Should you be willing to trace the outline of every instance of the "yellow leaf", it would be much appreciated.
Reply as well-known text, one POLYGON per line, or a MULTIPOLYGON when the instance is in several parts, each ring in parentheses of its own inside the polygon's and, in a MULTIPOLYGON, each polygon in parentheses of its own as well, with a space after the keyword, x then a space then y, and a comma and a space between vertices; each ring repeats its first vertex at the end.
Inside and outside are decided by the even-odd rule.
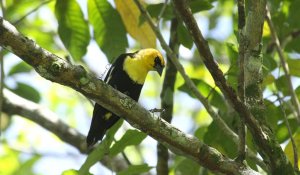
POLYGON ((127 31, 132 37, 140 43, 143 48, 155 48, 156 46, 156 37, 150 26, 149 26, 147 22, 145 22, 142 24, 139 23, 141 13, 136 5, 133 0, 115 0, 114 3, 115 1, 116 8, 119 13, 120 14, 127 31))
POLYGON ((270 30, 269 26, 265 20, 263 27, 263 37, 267 37, 270 36, 270 30))

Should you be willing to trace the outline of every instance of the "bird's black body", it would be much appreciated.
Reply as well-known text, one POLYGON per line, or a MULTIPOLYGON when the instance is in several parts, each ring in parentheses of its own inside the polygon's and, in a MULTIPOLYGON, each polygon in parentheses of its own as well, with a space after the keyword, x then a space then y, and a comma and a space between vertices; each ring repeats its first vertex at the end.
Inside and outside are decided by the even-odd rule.
MULTIPOLYGON (((134 53, 121 54, 117 59, 112 65, 107 74, 104 81, 111 86, 121 92, 127 95, 133 99, 133 100, 138 101, 143 85, 142 84, 138 84, 130 79, 129 75, 123 70, 123 63, 127 56, 133 57, 134 53)), ((93 113, 91 126, 87 138, 87 146, 91 146, 97 142, 97 141, 102 139, 107 130, 119 120, 118 116, 112 113, 100 105, 96 103, 95 104, 93 113)))

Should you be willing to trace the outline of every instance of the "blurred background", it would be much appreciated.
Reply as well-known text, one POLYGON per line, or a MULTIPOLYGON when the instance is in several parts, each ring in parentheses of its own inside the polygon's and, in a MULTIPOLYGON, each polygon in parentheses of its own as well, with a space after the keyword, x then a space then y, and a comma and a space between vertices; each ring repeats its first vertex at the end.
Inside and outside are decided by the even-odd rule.
MULTIPOLYGON (((92 32, 96 30, 94 23, 87 26, 88 33, 81 43, 85 43, 86 50, 81 51, 84 45, 79 44, 75 46, 67 45, 62 34, 68 30, 59 28, 63 23, 60 18, 63 14, 57 4, 72 5, 74 14, 64 14, 76 17, 83 15, 83 19, 94 22, 89 16, 93 3, 97 3, 97 0, 70 0, 63 2, 52 0, 45 1, 41 0, 2 0, 3 7, 0 14, 7 20, 16 26, 19 31, 36 42, 40 46, 61 57, 69 59, 72 63, 82 65, 90 72, 102 79, 108 69, 111 62, 119 54, 123 52, 134 52, 144 46, 128 33, 124 34, 127 43, 121 45, 114 52, 103 48, 95 33, 92 32), (80 53, 76 53, 76 46, 80 53)), ((78 170, 86 159, 86 155, 81 153, 78 149, 66 143, 53 134, 36 123, 17 115, 10 116, 2 112, 1 119, 0 174, 55 175, 70 169, 78 170)), ((15 55, 5 50, 1 50, 4 66, 4 82, 5 88, 20 96, 54 112, 59 119, 82 134, 86 136, 90 125, 93 106, 91 102, 79 93, 67 87, 46 80, 38 75, 34 70, 15 55)), ((233 65, 237 58, 237 40, 235 34, 236 29, 237 9, 235 1, 220 0, 220 1, 207 0, 205 4, 199 7, 195 13, 195 17, 204 36, 209 42, 211 49, 221 68, 227 74, 227 78, 235 88, 236 84, 236 71, 233 65)), ((183 86, 184 82, 182 77, 178 75, 175 83, 174 106, 172 125, 186 133, 194 135, 217 148, 223 153, 233 158, 237 151, 230 150, 231 142, 223 147, 220 143, 225 140, 212 124, 212 120, 200 102, 194 99, 183 86)), ((277 56, 272 57, 270 53, 264 63, 265 83, 264 96, 267 103, 273 110, 269 112, 269 116, 273 116, 270 120, 274 126, 274 130, 283 146, 288 144, 289 139, 276 98, 274 84, 279 84, 279 93, 285 95, 284 80, 280 79, 282 73, 277 66, 279 62, 277 56)), ((181 28, 179 34, 180 45, 179 50, 179 58, 189 76, 195 79, 200 79, 199 90, 206 96, 210 95, 211 89, 215 89, 214 83, 209 73, 199 59, 199 55, 192 41, 185 28, 181 28)), ((146 164, 150 167, 150 173, 154 174, 157 159, 156 154, 156 141, 148 136, 138 145, 127 146, 123 151, 133 165, 146 164)), ((150 72, 146 80, 139 102, 143 106, 147 109, 160 108, 161 104, 160 97, 163 79, 159 77, 156 72, 150 72)), ((167 8, 165 15, 157 16, 164 4, 165 0, 148 0, 143 2, 158 24, 165 40, 169 41, 170 31, 170 18, 167 13, 172 13, 172 7, 167 8)), ((172 154, 169 162, 172 174, 200 173, 205 174, 212 174, 184 158, 172 154)), ((97 162, 89 171, 94 174, 116 174, 97 162)), ((290 59, 295 61, 290 64, 299 65, 299 54, 289 43, 286 51, 290 59)), ((118 131, 115 137, 118 141, 128 129, 134 129, 125 121, 123 125, 118 131)), ((99 0, 104 7, 109 5, 116 14, 120 9, 116 9, 116 1, 110 0, 99 0)), ((296 70, 300 67, 292 66, 294 88, 299 86, 298 74, 296 70)), ((270 40, 269 29, 264 27, 264 41, 267 47, 270 40)), ((158 41, 147 44, 156 47, 166 56, 158 41)), ((235 120, 225 115, 226 121, 235 129, 235 120)), ((274 3, 272 7, 279 6, 284 9, 292 6, 291 2, 282 5, 274 3)), ((297 130, 297 125, 293 125, 296 119, 292 117, 290 119, 295 135, 297 130)), ((284 103, 289 110, 290 98, 286 97, 284 103)), ((285 11, 275 10, 274 14, 280 15, 285 11)), ((290 13, 282 18, 293 15, 294 11, 290 9, 290 13)), ((286 31, 281 30, 280 37, 285 36, 286 31)), ((221 100, 216 106, 226 106, 221 100)), ((143 31, 145 35, 150 36, 154 33, 143 31)), ((108 45, 115 48, 116 43, 112 43, 108 45)), ((110 23, 118 23, 118 21, 111 20, 110 23)), ((111 26, 118 27, 120 23, 111 26)), ((292 115, 292 111, 286 113, 292 115)), ((300 90, 297 88, 297 95, 300 90)))

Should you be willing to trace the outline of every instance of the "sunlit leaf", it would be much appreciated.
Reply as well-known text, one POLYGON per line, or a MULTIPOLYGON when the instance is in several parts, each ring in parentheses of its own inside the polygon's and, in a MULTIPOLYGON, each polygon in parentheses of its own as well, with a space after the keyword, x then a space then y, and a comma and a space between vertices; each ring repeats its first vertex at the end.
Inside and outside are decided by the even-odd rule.
MULTIPOLYGON (((292 144, 291 139, 285 148, 284 151, 288 158, 291 163, 294 164, 294 153, 292 144)), ((300 146, 300 135, 298 132, 297 134, 293 136, 296 146, 296 148, 299 148, 300 146)), ((298 157, 298 166, 300 165, 299 154, 300 156, 300 151, 299 149, 295 150, 297 151, 298 157)))
POLYGON ((37 161, 40 160, 41 156, 40 155, 36 155, 34 156, 28 160, 22 163, 18 169, 14 173, 14 175, 35 175, 34 170, 34 166, 37 161))
MULTIPOLYGON (((63 171, 61 175, 79 175, 79 172, 77 170, 71 169, 69 170, 67 170, 63 171)), ((87 175, 91 175, 91 173, 87 173, 87 175)))
POLYGON ((291 75, 295 76, 300 77, 300 59, 288 59, 287 62, 289 67, 290 73, 291 75))
POLYGON ((56 17, 58 21, 59 25, 58 26, 58 32, 61 39, 67 49, 75 60, 80 60, 85 54, 87 50, 87 44, 88 46, 90 40, 89 29, 87 22, 84 18, 83 13, 79 5, 76 0, 57 0, 56 2, 55 11, 56 17))
POLYGON ((7 145, 2 143, 1 145, 2 147, 0 157, 0 174, 4 174, 2 175, 8 174, 12 174, 19 168, 20 164, 20 162, 18 158, 19 154, 18 152, 10 149, 7 145))
POLYGON ((113 156, 114 156, 121 152, 128 146, 133 145, 137 145, 141 143, 146 137, 147 135, 144 133, 137 130, 127 130, 125 134, 124 134, 122 138, 115 143, 110 150, 109 154, 113 156))
POLYGON ((116 8, 120 14, 127 31, 131 36, 141 44, 143 48, 155 48, 156 46, 156 37, 153 31, 147 22, 140 24, 139 18, 141 14, 140 11, 133 0, 125 0, 127 1, 121 0, 115 0, 116 8))
POLYGON ((148 172, 150 172, 148 171, 154 167, 151 167, 146 164, 141 164, 143 165, 131 165, 125 170, 118 172, 117 175, 129 175, 140 174, 148 172))
MULTIPOLYGON (((276 131, 276 138, 278 139, 279 143, 282 143, 288 140, 290 136, 289 135, 287 126, 285 122, 281 122, 278 126, 277 130, 276 131)), ((288 119, 289 125, 292 132, 293 133, 295 133, 298 127, 298 124, 296 119, 294 118, 292 119, 288 119)))
POLYGON ((101 49, 106 55, 109 61, 111 62, 121 54, 125 52, 127 46, 128 46, 125 27, 124 26, 120 16, 116 10, 106 1, 102 0, 88 0, 88 10, 89 20, 92 25, 94 29, 94 36, 97 43, 101 49))
POLYGON ((6 3, 6 11, 5 16, 6 14, 6 19, 12 22, 14 22, 18 20, 30 11, 38 6, 39 3, 42 3, 41 0, 18 0, 17 3, 14 1, 5 1, 6 3))

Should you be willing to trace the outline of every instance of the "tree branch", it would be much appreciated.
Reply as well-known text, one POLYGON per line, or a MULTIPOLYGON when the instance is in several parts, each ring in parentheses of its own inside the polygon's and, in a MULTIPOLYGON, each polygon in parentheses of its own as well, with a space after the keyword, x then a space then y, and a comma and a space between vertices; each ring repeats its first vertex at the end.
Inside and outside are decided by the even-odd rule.
POLYGON ((177 58, 177 56, 168 45, 160 32, 159 28, 157 28, 152 20, 150 15, 138 0, 134 0, 139 9, 140 9, 141 13, 146 19, 159 40, 162 47, 166 52, 168 56, 170 59, 169 60, 173 63, 177 70, 183 78, 187 86, 195 96, 203 105, 206 110, 216 123, 220 129, 220 130, 224 131, 224 133, 228 135, 229 138, 232 138, 235 143, 238 143, 238 137, 229 127, 220 116, 219 114, 215 112, 211 105, 209 103, 206 97, 203 96, 198 90, 198 89, 194 83, 188 76, 186 73, 184 68, 180 63, 177 58))
MULTIPOLYGON (((243 31, 245 26, 245 1, 243 0, 238 0, 238 21, 239 47, 239 54, 238 59, 239 65, 238 86, 238 93, 239 97, 243 103, 245 103, 244 98, 245 100, 245 81, 244 77, 245 73, 244 67, 245 69, 245 57, 244 59, 245 53, 246 43, 243 35, 243 31)), ((238 150, 238 156, 236 160, 241 161, 245 160, 246 152, 246 143, 245 139, 246 135, 246 129, 245 122, 243 118, 241 118, 240 123, 238 129, 238 133, 240 140, 238 150)))
MULTIPOLYGON (((171 61, 168 61, 166 67, 165 75, 161 95, 161 106, 164 111, 165 112, 161 113, 161 118, 165 119, 167 122, 171 123, 171 122, 173 115, 174 92, 174 88, 175 84, 177 71, 175 67, 171 61)), ((157 169, 157 175, 168 175, 169 173, 168 162, 169 156, 168 149, 160 143, 158 143, 157 148, 157 157, 158 157, 156 169, 157 169)), ((177 33, 178 20, 175 18, 171 20, 170 36, 169 45, 171 49, 172 49, 174 53, 178 54, 179 47, 177 33)), ((169 60, 172 58, 168 57, 166 58, 169 60)))
POLYGON ((43 77, 54 82, 73 88, 87 97, 95 101, 99 104, 118 115, 126 119, 130 124, 148 134, 160 142, 165 144, 169 149, 178 154, 182 154, 194 160, 204 166, 214 171, 222 172, 228 174, 242 174, 251 173, 256 174, 256 172, 241 164, 233 161, 226 157, 216 150, 199 141, 197 138, 186 134, 156 116, 152 116, 150 112, 142 107, 129 97, 119 92, 95 77, 86 72, 82 66, 71 65, 71 64, 37 45, 36 43, 19 33, 14 26, 0 17, 0 45, 18 56, 33 67, 43 77))
MULTIPOLYGON (((81 153, 88 154, 85 144, 85 136, 78 132, 76 129, 72 128, 59 119, 57 115, 48 109, 28 100, 21 97, 13 93, 6 89, 4 89, 4 112, 10 115, 18 115, 32 121, 37 124, 46 129, 50 132, 55 135, 63 141, 73 146, 78 149, 81 153)), ((128 167, 125 161, 119 157, 110 158, 109 156, 105 156, 105 157, 101 162, 102 164, 113 171, 121 171, 128 168, 128 167), (114 161, 114 164, 110 163, 114 161)))
MULTIPOLYGON (((264 157, 265 161, 269 161, 272 173, 279 174, 294 174, 293 168, 290 163, 287 159, 286 156, 272 133, 271 129, 265 125, 261 125, 254 117, 251 113, 246 105, 238 98, 236 93, 233 88, 228 85, 222 71, 219 68, 217 64, 214 59, 209 47, 208 42, 205 40, 189 7, 186 0, 173 0, 176 9, 182 18, 187 28, 191 34, 195 43, 199 53, 202 57, 203 62, 210 72, 216 84, 220 89, 225 96, 229 99, 234 108, 240 116, 244 118, 245 122, 253 136, 255 142, 260 149, 258 149, 260 153, 264 157)), ((266 4, 264 0, 260 1, 255 1, 257 7, 261 7, 262 3, 266 4)), ((255 11, 251 11, 248 15, 255 17, 252 15, 258 15, 255 11)), ((255 31, 248 30, 250 33, 255 31)), ((245 21, 248 22, 254 22, 252 21, 245 21)), ((250 19, 258 20, 254 18, 250 19)))

